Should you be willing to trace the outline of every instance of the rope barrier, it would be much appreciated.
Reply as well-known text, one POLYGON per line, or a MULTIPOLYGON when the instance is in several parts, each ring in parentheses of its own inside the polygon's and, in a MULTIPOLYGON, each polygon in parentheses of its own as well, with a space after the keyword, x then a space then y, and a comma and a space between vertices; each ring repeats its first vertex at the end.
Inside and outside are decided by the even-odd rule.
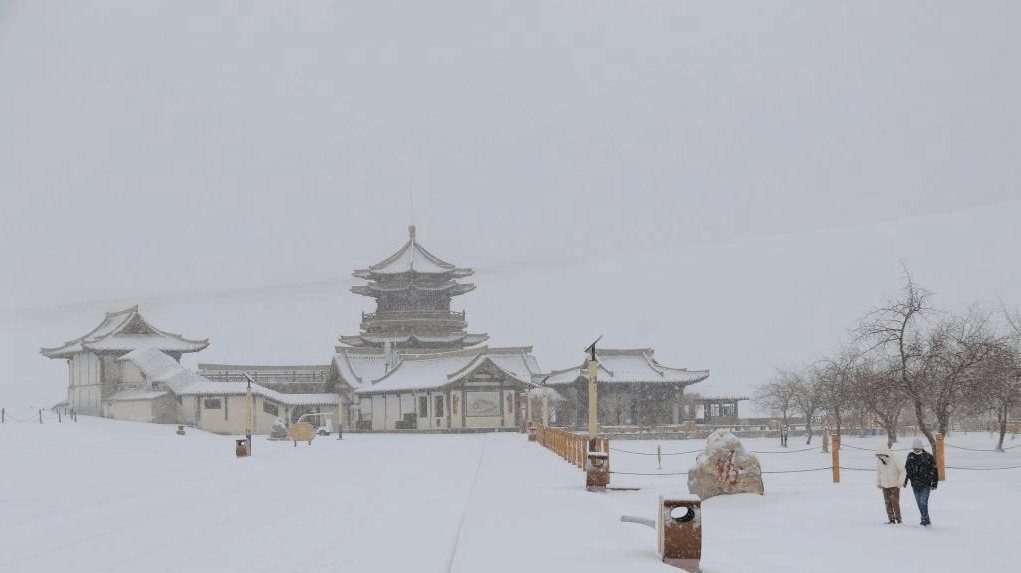
MULTIPOLYGON (((851 445, 846 443, 842 441, 840 445, 841 448, 847 447, 846 448, 864 451, 873 452, 875 451, 874 448, 864 448, 851 445)), ((912 448, 895 448, 890 451, 897 452, 910 451, 912 448)))
POLYGON ((671 455, 683 455, 702 452, 702 449, 695 450, 682 452, 664 452, 660 454, 654 453, 629 451, 611 447, 610 450, 625 453, 637 455, 646 455, 653 456, 660 455, 664 456, 671 455))
POLYGON ((1021 447, 1021 444, 1009 447, 1003 448, 1003 450, 991 449, 982 449, 970 448, 961 446, 957 446, 946 442, 945 441, 943 445, 957 449, 972 451, 981 452, 996 452, 1003 451, 1016 448, 1021 447))
POLYGON ((629 475, 652 476, 664 476, 683 475, 687 475, 688 472, 657 473, 648 473, 628 472, 610 471, 609 474, 629 475))
POLYGON ((781 454, 798 453, 808 451, 819 450, 821 447, 816 446, 798 450, 780 451, 759 451, 749 450, 750 453, 763 454, 781 454))
MULTIPOLYGON (((611 447, 610 450, 628 454, 652 456, 660 455, 664 456, 673 455, 684 455, 703 452, 702 449, 680 452, 664 452, 660 454, 653 452, 642 452, 630 451, 611 447)), ((761 451, 747 450, 751 453, 762 454, 781 454, 798 453, 808 451, 819 450, 818 446, 811 447, 797 450, 781 451, 761 451)))
POLYGON ((973 471, 981 471, 998 470, 1021 469, 1021 466, 998 467, 992 468, 970 468, 950 466, 945 466, 946 468, 951 469, 973 471))
POLYGON ((38 419, 23 420, 12 416, 8 414, 5 417, 5 421, 12 421, 18 423, 22 423, 39 424, 38 419))
MULTIPOLYGON (((610 471, 609 474, 626 475, 649 476, 663 476, 686 475, 690 472, 649 473, 610 471)), ((832 470, 832 466, 827 467, 795 470, 762 471, 761 474, 801 473, 832 470)), ((988 468, 970 468, 950 466, 945 466, 949 469, 976 471, 1007 470, 1016 469, 1021 469, 1021 466, 1015 466, 988 468)), ((861 468, 840 466, 840 470, 845 471, 860 471, 873 472, 877 469, 871 468, 861 468)))

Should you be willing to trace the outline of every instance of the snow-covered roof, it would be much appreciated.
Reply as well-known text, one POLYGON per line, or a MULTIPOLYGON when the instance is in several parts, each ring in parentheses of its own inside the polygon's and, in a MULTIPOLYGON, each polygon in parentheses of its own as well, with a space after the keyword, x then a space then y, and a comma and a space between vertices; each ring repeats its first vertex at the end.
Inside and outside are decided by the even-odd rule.
POLYGON ((364 386, 356 390, 356 394, 366 394, 436 389, 441 388, 471 376, 474 372, 486 365, 490 365, 507 378, 531 386, 532 374, 530 363, 535 365, 534 358, 529 359, 531 347, 497 348, 484 348, 417 354, 400 354, 397 364, 393 369, 369 386, 364 386))
POLYGON ((331 364, 301 365, 250 365, 198 363, 198 374, 217 381, 224 381, 231 378, 241 379, 243 374, 248 374, 252 376, 255 382, 284 386, 326 383, 331 369, 331 364))
POLYGON ((454 333, 448 335, 438 336, 430 336, 413 334, 400 336, 388 336, 365 334, 339 337, 342 343, 355 347, 360 347, 368 345, 382 345, 388 342, 395 344, 406 344, 413 341, 419 344, 451 344, 459 342, 467 346, 475 345, 488 339, 488 334, 454 333))
POLYGON ((338 348, 338 353, 334 355, 333 363, 342 378, 353 388, 357 388, 383 376, 386 372, 386 357, 382 348, 338 348))
POLYGON ((527 347, 495 348, 490 348, 487 355, 497 366, 506 371, 513 373, 516 378, 531 382, 534 375, 540 373, 540 369, 536 358, 532 353, 532 347, 527 347))
POLYGON ((330 365, 326 364, 279 365, 255 365, 233 364, 205 363, 199 363, 197 367, 201 370, 219 371, 240 372, 245 372, 249 373, 253 372, 270 374, 275 373, 281 373, 285 374, 295 372, 316 372, 329 370, 330 365))
MULTIPOLYGON (((214 382, 187 369, 171 357, 158 350, 150 348, 141 348, 128 353, 118 359, 135 364, 149 381, 163 383, 176 395, 201 396, 205 395, 216 396, 243 395, 247 392, 248 382, 214 382)), ((297 394, 281 393, 258 384, 251 384, 252 393, 285 405, 336 405, 341 398, 335 393, 297 394)))
MULTIPOLYGON (((639 384, 644 383, 664 383, 690 385, 705 380, 709 375, 709 370, 692 370, 668 367, 657 362, 653 357, 653 348, 641 348, 637 349, 597 349, 596 356, 599 366, 597 377, 599 383, 639 384)), ((587 360, 577 367, 552 371, 546 383, 550 385, 561 385, 574 383, 580 378, 588 379, 587 360)))
POLYGON ((42 355, 52 358, 68 358, 77 353, 86 350, 101 351, 129 351, 141 348, 155 348, 166 352, 181 353, 197 352, 208 346, 208 339, 200 340, 185 339, 180 335, 158 330, 141 316, 136 305, 125 310, 107 313, 101 323, 91 331, 83 336, 65 343, 59 347, 39 349, 42 355))
POLYGON ((384 293, 399 292, 407 290, 415 290, 425 292, 449 292, 450 296, 455 296, 469 292, 476 288, 474 284, 470 283, 459 283, 452 281, 447 281, 440 284, 426 284, 418 283, 413 280, 406 281, 381 283, 371 283, 364 285, 355 285, 350 290, 356 294, 371 296, 375 293, 384 293))
POLYGON ((370 278, 374 275, 382 275, 406 273, 439 274, 449 274, 458 278, 474 274, 471 269, 459 268, 452 264, 446 262, 431 254, 418 243, 415 237, 415 226, 409 226, 409 239, 398 251, 386 259, 366 269, 355 270, 354 276, 362 278, 370 278))
POLYGON ((205 378, 179 364, 175 359, 155 348, 142 348, 131 351, 117 360, 130 362, 139 368, 147 379, 152 382, 163 383, 172 391, 178 394, 182 393, 188 388, 197 383, 210 381, 205 378))
MULTIPOLYGON (((251 384, 252 394, 280 404, 296 406, 302 405, 306 406, 317 405, 336 405, 340 400, 339 394, 333 393, 315 393, 299 394, 281 393, 258 384, 251 384)), ((237 396, 246 394, 248 387, 247 382, 214 382, 207 379, 190 386, 178 393, 182 395, 203 396, 237 396)))

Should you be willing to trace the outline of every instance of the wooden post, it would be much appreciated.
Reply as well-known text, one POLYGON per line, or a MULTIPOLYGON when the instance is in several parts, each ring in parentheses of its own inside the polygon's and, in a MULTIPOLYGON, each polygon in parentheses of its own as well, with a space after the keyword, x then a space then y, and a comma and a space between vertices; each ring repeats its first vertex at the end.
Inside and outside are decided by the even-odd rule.
POLYGON ((62 420, 61 413, 58 408, 57 413, 58 419, 58 423, 62 423, 62 420))
POLYGON ((831 446, 832 454, 832 461, 833 483, 840 483, 839 462, 840 435, 836 434, 833 434, 831 446))
POLYGON ((945 460, 944 437, 943 433, 937 433, 935 436, 935 455, 938 472, 938 481, 945 481, 945 460))
POLYGON ((43 423, 42 418, 42 411, 40 408, 38 411, 39 421, 39 423, 41 424, 43 423))
POLYGON ((661 445, 657 444, 657 455, 658 469, 662 471, 661 460, 661 445))

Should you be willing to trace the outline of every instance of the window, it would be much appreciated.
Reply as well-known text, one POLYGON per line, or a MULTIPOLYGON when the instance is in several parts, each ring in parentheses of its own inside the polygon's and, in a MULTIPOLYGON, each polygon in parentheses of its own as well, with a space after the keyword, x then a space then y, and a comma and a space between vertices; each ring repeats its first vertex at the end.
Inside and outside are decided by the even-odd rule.
POLYGON ((208 398, 204 400, 203 405, 204 409, 221 409, 221 400, 217 398, 216 399, 212 398, 208 398))
POLYGON ((418 418, 428 418, 428 397, 422 395, 419 399, 419 411, 418 418))
POLYGON ((434 409, 434 413, 435 417, 444 417, 444 398, 441 394, 441 396, 435 396, 434 409))
POLYGON ((263 410, 264 412, 273 416, 278 416, 278 406, 274 404, 263 401, 263 410))

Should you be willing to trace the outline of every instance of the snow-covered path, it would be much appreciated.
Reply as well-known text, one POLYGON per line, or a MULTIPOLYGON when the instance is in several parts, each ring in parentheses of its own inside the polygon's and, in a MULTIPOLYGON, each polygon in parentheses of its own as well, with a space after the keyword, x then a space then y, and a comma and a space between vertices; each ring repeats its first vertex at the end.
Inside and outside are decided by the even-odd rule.
MULTIPOLYGON (((183 437, 174 435, 174 427, 80 417, 79 424, 3 424, 0 428, 3 467, 0 494, 0 572, 259 572, 358 571, 459 572, 582 571, 598 573, 677 571, 657 561, 653 530, 620 521, 621 514, 653 518, 658 495, 687 494, 684 476, 614 475, 611 485, 640 487, 640 491, 585 492, 582 472, 520 434, 432 435, 362 434, 316 439, 312 446, 256 438, 252 458, 234 458, 234 439, 191 430, 183 437)), ((902 490, 903 526, 886 526, 869 450, 882 438, 849 438, 841 465, 866 470, 844 472, 840 484, 832 484, 829 471, 767 474, 765 495, 722 496, 703 503, 703 568, 706 573, 777 571, 814 572, 1002 570, 1017 559, 1013 532, 1021 504, 1016 490, 1021 470, 973 471, 952 470, 931 501, 934 528, 920 528, 910 490, 902 490)), ((746 440, 767 471, 812 470, 829 462, 817 449, 779 452, 773 440, 746 440)), ((655 457, 610 450, 615 470, 642 473, 667 473, 687 470, 695 455, 665 455, 660 469, 655 457)), ((1021 466, 1021 440, 1006 452, 947 450, 952 465, 977 468, 1021 466)), ((953 442, 981 449, 991 446, 988 434, 954 435, 953 442)), ((658 442, 611 442, 611 448, 654 453, 658 442)), ((665 453, 699 448, 699 441, 661 442, 665 453)))
POLYGON ((252 458, 234 459, 232 438, 191 432, 185 437, 172 436, 172 428, 82 418, 83 425, 5 426, 4 439, 16 432, 46 440, 33 451, 23 450, 18 479, 22 498, 4 493, 4 506, 15 510, 3 524, 0 571, 58 571, 70 566, 84 571, 307 571, 328 568, 423 571, 517 571, 536 564, 535 554, 576 564, 580 553, 635 570, 634 553, 644 548, 650 558, 647 566, 661 571, 649 544, 632 535, 620 536, 615 518, 580 487, 583 474, 519 434, 424 436, 349 435, 345 440, 318 437, 311 446, 255 439, 252 458))

